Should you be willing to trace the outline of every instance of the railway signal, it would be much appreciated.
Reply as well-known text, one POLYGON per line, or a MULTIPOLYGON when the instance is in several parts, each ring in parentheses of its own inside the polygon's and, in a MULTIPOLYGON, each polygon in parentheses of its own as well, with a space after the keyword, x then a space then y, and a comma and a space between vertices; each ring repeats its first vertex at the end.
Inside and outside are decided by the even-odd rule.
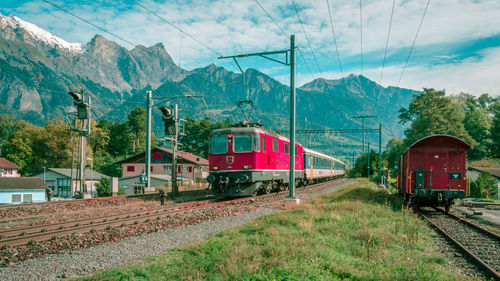
POLYGON ((77 118, 80 120, 89 119, 90 111, 90 105, 84 101, 84 96, 83 92, 68 92, 68 93, 74 100, 74 104, 77 108, 77 118))
POLYGON ((177 130, 176 129, 176 122, 177 116, 175 116, 175 112, 172 106, 169 106, 165 107, 160 107, 159 109, 162 113, 162 118, 164 123, 165 129, 165 135, 175 135, 177 130))

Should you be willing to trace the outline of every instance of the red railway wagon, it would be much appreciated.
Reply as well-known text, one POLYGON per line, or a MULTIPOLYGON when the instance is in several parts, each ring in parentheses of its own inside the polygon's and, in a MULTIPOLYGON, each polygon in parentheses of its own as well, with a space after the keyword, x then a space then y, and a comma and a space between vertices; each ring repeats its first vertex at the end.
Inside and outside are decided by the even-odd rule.
MULTIPOLYGON (((207 179, 215 193, 233 196, 253 196, 260 192, 268 193, 273 190, 279 189, 284 190, 289 182, 289 172, 290 144, 288 138, 277 133, 258 126, 244 126, 215 130, 210 134, 209 155, 209 164, 210 174, 207 179)), ((296 144, 295 151, 295 177, 298 182, 304 178, 303 146, 296 144)))
POLYGON ((466 156, 467 150, 471 147, 466 142, 456 137, 448 135, 432 135, 421 139, 415 142, 399 159, 399 170, 397 183, 399 194, 407 201, 411 204, 418 206, 444 206, 447 211, 454 200, 458 198, 462 199, 469 195, 470 177, 466 168, 466 156))

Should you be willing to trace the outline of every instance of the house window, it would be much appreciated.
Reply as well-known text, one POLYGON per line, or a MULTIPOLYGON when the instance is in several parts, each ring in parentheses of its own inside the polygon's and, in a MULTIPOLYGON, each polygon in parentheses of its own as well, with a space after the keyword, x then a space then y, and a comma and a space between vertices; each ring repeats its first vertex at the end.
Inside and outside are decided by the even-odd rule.
POLYGON ((32 203, 33 199, 32 201, 33 197, 33 194, 23 194, 23 203, 32 203))
POLYGON ((33 194, 13 194, 11 195, 12 203, 32 203, 33 194))
POLYGON ((20 194, 13 194, 11 195, 12 201, 11 199, 12 203, 21 203, 22 201, 22 195, 20 194))
POLYGON ((163 166, 164 171, 171 171, 171 166, 167 165, 163 166))
POLYGON ((134 172, 135 171, 135 167, 133 166, 127 166, 127 172, 134 172))
POLYGON ((273 140, 273 152, 279 152, 278 140, 277 142, 277 140, 273 140))
POLYGON ((182 166, 182 172, 184 173, 191 172, 191 167, 186 166, 182 166))

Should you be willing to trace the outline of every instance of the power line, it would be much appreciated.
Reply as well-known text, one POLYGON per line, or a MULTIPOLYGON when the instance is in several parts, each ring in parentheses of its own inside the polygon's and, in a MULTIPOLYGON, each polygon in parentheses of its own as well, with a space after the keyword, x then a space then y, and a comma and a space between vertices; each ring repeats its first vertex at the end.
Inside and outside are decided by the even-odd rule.
POLYGON ((329 14, 330 21, 332 33, 335 45, 337 55, 339 66, 341 73, 341 78, 343 78, 344 77, 341 62, 338 47, 337 42, 333 25, 332 15, 331 14, 329 2, 330 1, 326 0, 327 5, 329 14))
POLYGON ((362 16, 362 0, 360 0, 359 4, 360 8, 360 54, 361 72, 361 76, 363 73, 363 33, 362 16))
MULTIPOLYGON (((254 0, 261 8, 273 22, 281 31, 288 40, 289 36, 289 35, 278 23, 271 15, 260 3, 258 0, 254 0)), ((313 78, 314 80, 315 78, 315 77, 305 59, 304 56, 303 56, 300 48, 297 48, 298 52, 304 64, 310 73, 313 78)))
POLYGON ((154 56, 155 56, 171 65, 176 66, 178 66, 176 64, 159 56, 153 52, 146 48, 140 45, 135 44, 126 39, 107 30, 83 18, 59 6, 47 0, 41 0, 62 11, 79 19, 84 22, 97 28, 102 31, 111 35, 135 47, 147 52, 154 56))
POLYGON ((139 2, 135 0, 131 0, 141 7, 146 10, 150 13, 154 15, 159 18, 166 23, 176 29, 180 32, 184 34, 195 41, 208 49, 217 55, 220 56, 221 54, 206 44, 187 33, 180 28, 166 20, 166 19, 157 14, 157 13, 146 7, 142 4, 139 2))
POLYGON ((389 40, 391 29, 393 17, 395 4, 395 0, 393 0, 392 10, 391 13, 389 26, 388 30, 388 34, 387 36, 385 49, 383 61, 380 77, 379 81, 379 85, 381 85, 383 74, 384 69, 385 65, 386 55, 387 53, 389 40))
POLYGON ((318 63, 317 59, 313 50, 306 32, 299 14, 296 6, 294 0, 292 0, 293 6, 298 18, 304 34, 312 54, 315 62, 319 71, 320 71, 322 78, 323 76, 323 74, 321 69, 318 63))
POLYGON ((407 65, 411 55, 420 30, 424 19, 429 5, 430 4, 430 0, 428 0, 425 9, 418 27, 418 29, 414 39, 413 43, 411 47, 402 72, 398 82, 397 87, 399 87, 401 81, 407 65))
POLYGON ((258 1, 259 0, 254 0, 261 8, 274 23, 282 32, 288 39, 289 35, 277 22, 258 1))

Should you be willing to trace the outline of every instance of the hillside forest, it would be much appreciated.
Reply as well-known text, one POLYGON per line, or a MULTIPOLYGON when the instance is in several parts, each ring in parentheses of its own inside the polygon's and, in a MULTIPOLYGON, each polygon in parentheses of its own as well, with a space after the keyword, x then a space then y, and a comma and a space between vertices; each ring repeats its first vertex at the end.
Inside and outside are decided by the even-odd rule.
MULTIPOLYGON (((458 137, 471 145, 468 155, 468 162, 497 163, 500 156, 500 97, 491 97, 487 93, 477 97, 469 94, 447 95, 444 90, 424 89, 423 94, 415 94, 408 108, 399 109, 399 123, 406 128, 402 139, 394 138, 389 140, 382 155, 382 169, 395 173, 399 156, 415 141, 425 136, 436 134, 446 134, 458 137)), ((72 164, 72 151, 77 151, 78 142, 74 143, 73 133, 67 130, 63 119, 57 118, 49 120, 41 128, 8 114, 0 114, 0 139, 2 156, 22 167, 20 173, 26 176, 40 172, 44 167, 70 168, 72 164)), ((92 159, 94 169, 110 176, 120 176, 120 167, 115 162, 145 150, 146 110, 142 107, 136 107, 128 113, 128 117, 124 122, 102 119, 98 121, 92 120, 92 132, 87 141, 87 157, 92 159)), ((209 117, 199 120, 188 116, 184 124, 184 134, 180 137, 181 149, 203 157, 208 157, 208 135, 212 130, 229 126, 231 122, 213 122, 209 117)), ((373 150, 368 153, 358 156, 351 171, 352 176, 367 176, 367 157, 370 157, 370 176, 378 174, 378 154, 373 150)), ((158 137, 152 136, 152 146, 169 146, 169 144, 158 141, 158 137)), ((487 174, 485 181, 491 180, 487 174)), ((480 190, 478 194, 486 194, 480 190)))

